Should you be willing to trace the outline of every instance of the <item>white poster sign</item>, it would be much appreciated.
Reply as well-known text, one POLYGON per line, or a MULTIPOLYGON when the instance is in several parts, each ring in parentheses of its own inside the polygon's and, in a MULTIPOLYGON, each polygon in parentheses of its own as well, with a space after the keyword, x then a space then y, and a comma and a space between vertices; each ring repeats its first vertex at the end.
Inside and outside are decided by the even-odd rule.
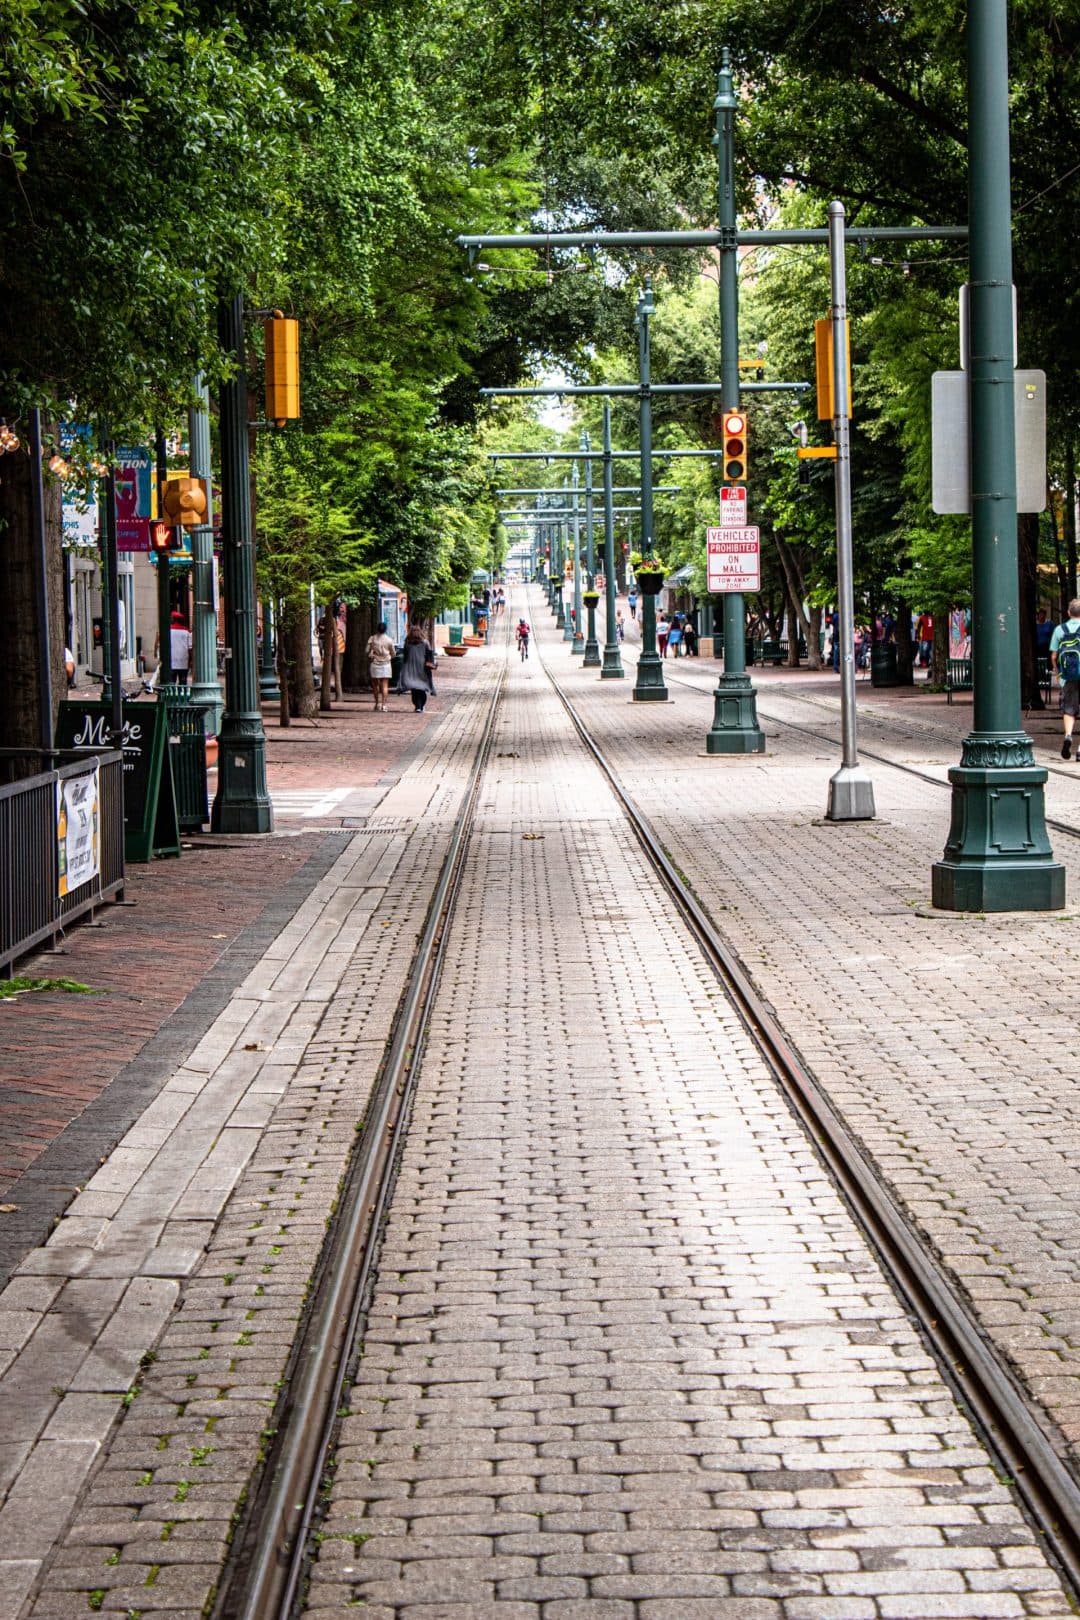
POLYGON ((79 775, 57 780, 57 832, 59 863, 59 893, 61 897, 73 892, 99 873, 99 772, 96 764, 89 770, 79 775))
POLYGON ((707 533, 707 587, 710 593, 752 593, 760 590, 760 529, 756 526, 739 528, 708 528, 707 533))

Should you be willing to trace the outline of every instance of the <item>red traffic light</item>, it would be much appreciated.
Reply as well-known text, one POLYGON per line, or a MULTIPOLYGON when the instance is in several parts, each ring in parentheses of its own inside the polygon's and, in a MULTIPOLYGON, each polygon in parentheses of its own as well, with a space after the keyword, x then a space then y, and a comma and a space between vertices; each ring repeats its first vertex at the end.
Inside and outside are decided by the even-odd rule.
POLYGON ((745 480, 747 469, 747 421, 743 412, 729 411, 723 415, 723 477, 726 482, 741 483, 745 480))

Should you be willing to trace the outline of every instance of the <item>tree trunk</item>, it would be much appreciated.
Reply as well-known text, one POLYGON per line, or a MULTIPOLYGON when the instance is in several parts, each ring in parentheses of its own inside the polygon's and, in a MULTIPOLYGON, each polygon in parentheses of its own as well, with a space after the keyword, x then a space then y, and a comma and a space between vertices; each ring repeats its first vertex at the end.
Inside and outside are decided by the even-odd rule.
POLYGON ((283 602, 279 600, 276 605, 274 620, 275 624, 275 641, 276 663, 279 692, 279 719, 281 727, 288 727, 291 721, 286 638, 283 627, 285 620, 285 607, 283 602))
POLYGON ((811 606, 809 611, 808 628, 806 634, 806 638, 808 657, 808 667, 812 670, 820 671, 823 667, 824 661, 821 649, 821 632, 822 608, 818 606, 811 606))
MULTIPOLYGON (((784 577, 788 601, 794 616, 796 631, 801 631, 807 646, 808 664, 811 669, 820 669, 822 665, 819 647, 821 608, 811 608, 809 618, 802 605, 804 593, 804 577, 797 557, 791 545, 774 532, 773 536, 784 577)), ((789 647, 789 663, 798 664, 798 633, 791 638, 794 656, 789 647)))
POLYGON ((342 685, 345 692, 357 692, 368 684, 365 653, 366 643, 373 630, 373 616, 371 607, 366 603, 357 606, 349 605, 347 609, 346 646, 342 670, 342 685))
POLYGON ((897 603, 896 626, 894 636, 897 653, 897 666, 898 686, 914 686, 914 645, 911 635, 911 612, 909 603, 902 599, 897 603))
MULTIPOLYGON (((43 717, 40 672, 44 655, 45 637, 39 614, 35 585, 39 563, 35 545, 31 488, 31 466, 26 444, 0 459, 0 641, 0 668, 3 672, 4 690, 0 713, 0 747, 41 748, 45 729, 51 740, 66 679, 64 672, 64 573, 61 540, 60 488, 55 480, 47 478, 44 493, 45 560, 51 713, 43 717)), ((43 767, 30 761, 26 775, 43 767)))
POLYGON ((940 609, 933 612, 933 634, 929 685, 938 688, 943 688, 946 677, 948 653, 949 609, 940 609))
POLYGON ((288 659, 287 671, 290 715, 297 718, 313 718, 318 711, 318 699, 315 688, 311 651, 310 621, 306 609, 301 609, 295 621, 290 623, 285 634, 288 659))
POLYGON ((1044 704, 1038 684, 1036 639, 1035 634, 1037 582, 1037 566, 1039 542, 1037 513, 1018 514, 1018 552, 1020 647, 1020 695, 1022 708, 1043 709, 1044 704))
POLYGON ((1061 623, 1067 617, 1068 601, 1077 595, 1077 524, 1075 447, 1070 441, 1066 455, 1066 481, 1064 514, 1065 526, 1067 582, 1067 591, 1061 605, 1061 623))

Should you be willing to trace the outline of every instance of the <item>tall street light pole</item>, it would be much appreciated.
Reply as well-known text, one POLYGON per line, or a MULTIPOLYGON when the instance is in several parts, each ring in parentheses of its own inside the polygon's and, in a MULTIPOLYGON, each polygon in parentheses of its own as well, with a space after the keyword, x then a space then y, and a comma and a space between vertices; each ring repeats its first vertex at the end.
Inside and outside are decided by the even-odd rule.
POLYGON ((573 580, 574 600, 571 653, 583 655, 585 648, 582 619, 581 542, 580 538, 579 489, 580 478, 578 464, 575 460, 572 467, 573 510, 572 514, 573 534, 573 580))
POLYGON ((596 632, 595 567, 594 534, 593 471, 589 433, 583 430, 581 436, 581 445, 584 455, 586 551, 586 582, 588 594, 587 611, 587 627, 584 651, 583 667, 600 667, 601 660, 596 632))
POLYGON ((1065 905, 1065 869, 1054 861, 1045 825, 1044 793, 1047 771, 1035 765, 1031 741, 1021 726, 1020 698, 1014 400, 1014 360, 1007 31, 1007 0, 971 0, 968 8, 969 310, 970 354, 968 364, 971 440, 973 730, 963 741, 960 765, 948 772, 952 788, 951 825, 942 860, 932 867, 933 905, 955 911, 1052 910, 1065 905))
POLYGON ((202 374, 194 379, 195 401, 189 411, 190 476, 202 480, 206 493, 205 522, 189 531, 193 563, 193 625, 194 671, 191 695, 193 701, 206 707, 205 730, 214 737, 219 734, 223 709, 217 662, 217 616, 214 585, 213 552, 213 492, 209 416, 209 392, 202 374))
MULTIPOLYGON (((637 303, 636 321, 638 334, 639 368, 639 411, 641 510, 641 552, 643 559, 653 556, 652 426, 651 411, 651 375, 649 333, 649 320, 655 308, 649 280, 637 303)), ((656 594, 648 594, 643 587, 640 592, 642 614, 641 650, 632 696, 634 701, 667 701, 668 695, 656 642, 656 594)))
POLYGON ((836 200, 829 205, 831 286, 832 292, 831 327, 833 358, 832 378, 834 415, 833 424, 836 451, 835 482, 841 694, 842 763, 830 780, 826 818, 831 821, 874 819, 875 807, 872 782, 857 757, 854 646, 853 555, 850 450, 850 410, 848 372, 848 325, 846 304, 845 215, 843 204, 836 200))
MULTIPOLYGON (((738 237, 735 192, 734 137, 735 98, 729 51, 724 47, 715 103, 716 131, 714 139, 718 152, 720 364, 723 412, 740 409, 740 382, 738 360, 738 237)), ((724 668, 715 692, 713 724, 706 738, 706 751, 711 754, 740 754, 764 752, 765 739, 758 723, 755 691, 746 673, 744 597, 741 593, 726 593, 723 600, 724 668)))
POLYGON ((213 833, 260 833, 272 830, 273 816, 266 780, 266 743, 258 697, 254 543, 251 520, 248 444, 248 415, 242 294, 219 305, 219 339, 223 352, 236 361, 234 375, 222 387, 220 397, 221 471, 223 519, 222 532, 226 610, 226 703, 219 740, 218 788, 212 808, 211 825, 213 833))
POLYGON ((605 402, 603 409, 603 479, 604 501, 604 556, 606 635, 600 679, 623 679, 624 675, 617 635, 616 604, 616 574, 613 501, 613 484, 610 405, 605 402))

